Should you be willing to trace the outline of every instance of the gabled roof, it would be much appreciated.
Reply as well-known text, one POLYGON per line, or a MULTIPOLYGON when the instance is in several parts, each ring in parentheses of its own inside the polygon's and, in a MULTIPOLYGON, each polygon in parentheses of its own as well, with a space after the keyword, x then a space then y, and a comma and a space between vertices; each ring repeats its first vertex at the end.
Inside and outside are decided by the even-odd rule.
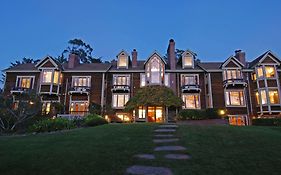
POLYGON ((73 68, 69 68, 67 67, 67 63, 63 65, 64 69, 64 71, 68 72, 69 71, 74 71, 72 72, 81 71, 81 72, 86 71, 90 72, 93 71, 105 71, 111 67, 111 64, 109 63, 89 63, 81 64, 73 68))
POLYGON ((40 60, 35 66, 36 67, 39 69, 42 65, 48 61, 49 61, 56 67, 54 68, 61 69, 62 69, 62 65, 56 60, 51 57, 52 56, 47 55, 47 56, 40 60))
POLYGON ((271 56, 274 60, 274 61, 280 65, 281 62, 279 58, 270 50, 267 51, 255 59, 251 62, 249 64, 249 68, 252 68, 258 64, 262 63, 262 61, 266 58, 267 58, 268 55, 272 55, 271 56))
POLYGON ((188 49, 186 50, 181 54, 184 55, 187 53, 189 53, 195 57, 198 55, 194 52, 188 49))
POLYGON ((117 57, 121 54, 123 53, 128 56, 130 55, 126 52, 126 51, 122 49, 116 56, 117 57))
POLYGON ((224 61, 220 67, 221 68, 225 67, 229 64, 227 63, 230 63, 230 61, 234 61, 232 62, 238 66, 238 67, 243 68, 245 65, 239 61, 236 57, 232 56, 229 57, 229 58, 224 61))
POLYGON ((148 58, 144 63, 144 66, 153 56, 154 55, 156 54, 159 58, 160 56, 160 59, 165 63, 163 64, 167 64, 166 60, 155 50, 148 58))
POLYGON ((222 62, 200 62, 199 64, 198 62, 198 67, 199 65, 202 69, 207 70, 213 70, 220 69, 220 68, 222 64, 222 62))
POLYGON ((26 72, 31 71, 35 72, 33 71, 37 71, 39 72, 37 68, 35 67, 35 63, 27 63, 25 64, 20 64, 13 67, 8 68, 3 70, 5 72, 26 72))

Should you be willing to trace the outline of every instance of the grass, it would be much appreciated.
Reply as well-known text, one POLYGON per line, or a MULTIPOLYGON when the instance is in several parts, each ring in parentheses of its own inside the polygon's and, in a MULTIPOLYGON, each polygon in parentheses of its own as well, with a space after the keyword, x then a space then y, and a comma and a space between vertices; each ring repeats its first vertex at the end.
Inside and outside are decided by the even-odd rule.
POLYGON ((33 136, 17 137, 0 137, 0 174, 92 174, 112 174, 116 175, 120 174, 124 174, 126 168, 135 164, 157 166, 163 166, 171 168, 174 174, 263 174, 281 174, 280 163, 281 165, 281 127, 240 127, 218 126, 180 126, 176 134, 180 137, 180 142, 177 144, 188 147, 186 152, 192 156, 192 160, 166 160, 162 158, 165 153, 156 153, 157 160, 138 160, 132 156, 139 153, 153 153, 153 149, 156 145, 152 141, 155 124, 118 124, 116 125, 107 125, 90 128, 73 130, 72 131, 52 134, 41 134, 33 136))

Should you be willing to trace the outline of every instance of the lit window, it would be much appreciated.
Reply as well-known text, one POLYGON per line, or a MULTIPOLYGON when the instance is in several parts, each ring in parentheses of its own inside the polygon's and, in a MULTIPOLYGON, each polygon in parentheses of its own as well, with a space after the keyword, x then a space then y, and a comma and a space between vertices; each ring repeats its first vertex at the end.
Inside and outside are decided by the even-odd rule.
POLYGON ((128 85, 129 87, 130 83, 130 76, 128 75, 114 75, 113 78, 113 85, 128 85))
POLYGON ((170 85, 169 78, 169 74, 165 74, 165 79, 164 77, 165 81, 164 83, 165 85, 165 86, 169 87, 170 85))
POLYGON ((118 113, 116 114, 117 118, 118 118, 123 121, 127 122, 130 121, 130 118, 128 114, 122 113, 118 113))
POLYGON ((200 109, 199 98, 199 94, 184 94, 183 93, 182 98, 184 102, 184 104, 183 108, 192 109, 200 109))
POLYGON ((191 55, 187 55, 183 57, 183 67, 192 67, 193 65, 193 57, 191 55))
POLYGON ((267 104, 266 90, 265 92, 265 90, 261 90, 261 104, 267 104))
POLYGON ((59 80, 59 73, 60 72, 56 71, 54 73, 54 84, 58 84, 59 80))
POLYGON ((73 87, 90 87, 90 77, 73 77, 73 87))
POLYGON ((142 87, 146 85, 146 81, 145 74, 140 74, 140 86, 142 87))
POLYGON ((42 82, 45 83, 51 83, 52 81, 52 72, 54 71, 50 70, 44 70, 43 73, 43 77, 42 82))
POLYGON ((277 90, 269 90, 269 100, 271 104, 279 104, 279 95, 277 90))
POLYGON ((88 111, 88 101, 80 101, 78 102, 72 102, 71 105, 70 109, 70 113, 73 114, 85 115, 88 111))
POLYGON ((265 73, 267 78, 271 78, 275 77, 275 68, 272 66, 265 66, 265 73))
POLYGON ((144 119, 146 116, 146 111, 144 106, 140 106, 138 112, 138 118, 140 119, 144 119))
POLYGON ((124 53, 120 55, 118 61, 118 67, 127 67, 127 64, 128 58, 124 53))
POLYGON ((182 75, 182 86, 187 85, 197 85, 198 83, 198 75, 182 75))
POLYGON ((17 77, 17 83, 16 87, 26 88, 28 88, 26 89, 31 88, 33 81, 33 77, 17 77))
POLYGON ((257 78, 257 77, 256 73, 253 73, 252 75, 252 79, 254 82, 257 78))
POLYGON ((225 70, 224 73, 224 80, 237 79, 241 79, 242 77, 241 71, 239 70, 225 70))
POLYGON ((259 93, 257 92, 255 93, 256 97, 257 104, 260 104, 259 93))
POLYGON ((153 60, 151 62, 151 70, 150 68, 151 74, 151 83, 156 84, 160 84, 161 79, 160 74, 161 65, 159 60, 157 58, 153 58, 153 60))
POLYGON ((226 91, 225 93, 226 101, 226 105, 229 106, 243 106, 245 104, 244 101, 244 93, 241 89, 241 91, 226 91))
POLYGON ((113 98, 112 100, 112 104, 113 108, 123 108, 128 101, 129 99, 129 95, 127 94, 115 94, 111 97, 113 98))
POLYGON ((263 71, 262 67, 258 67, 260 68, 257 68, 257 74, 258 78, 263 77, 263 71))
POLYGON ((49 114, 50 112, 51 107, 51 103, 49 102, 43 102, 42 107, 42 113, 45 114, 49 114))

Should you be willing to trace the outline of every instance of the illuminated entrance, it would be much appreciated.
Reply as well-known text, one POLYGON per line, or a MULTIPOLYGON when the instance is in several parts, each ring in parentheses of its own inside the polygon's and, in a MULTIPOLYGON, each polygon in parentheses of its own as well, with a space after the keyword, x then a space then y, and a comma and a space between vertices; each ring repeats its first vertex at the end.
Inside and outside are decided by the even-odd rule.
POLYGON ((163 122, 163 107, 157 107, 153 106, 155 107, 148 107, 147 117, 147 121, 150 122, 163 122))

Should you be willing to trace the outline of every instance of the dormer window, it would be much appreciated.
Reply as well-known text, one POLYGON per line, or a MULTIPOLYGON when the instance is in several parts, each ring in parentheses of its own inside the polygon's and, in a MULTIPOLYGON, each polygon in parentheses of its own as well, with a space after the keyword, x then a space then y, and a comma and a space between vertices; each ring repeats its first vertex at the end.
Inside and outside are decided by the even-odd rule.
POLYGON ((182 58, 182 67, 185 68, 193 68, 194 66, 194 58, 192 54, 188 53, 183 53, 182 58))
POLYGON ((126 54, 123 50, 118 56, 117 68, 128 68, 129 61, 129 57, 128 54, 126 54))

